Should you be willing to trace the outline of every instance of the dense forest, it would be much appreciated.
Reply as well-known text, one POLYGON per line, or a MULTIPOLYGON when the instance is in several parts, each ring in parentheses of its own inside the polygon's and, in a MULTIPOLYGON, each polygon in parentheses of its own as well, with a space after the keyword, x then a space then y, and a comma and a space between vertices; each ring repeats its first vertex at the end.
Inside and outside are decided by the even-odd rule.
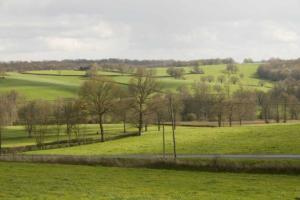
POLYGON ((270 60, 266 62, 259 67, 257 71, 258 76, 261 78, 274 81, 279 81, 287 79, 291 79, 300 80, 300 59, 291 60, 271 59, 270 60))
POLYGON ((51 61, 18 61, 4 62, 0 62, 0 69, 3 71, 18 71, 23 72, 21 71, 36 70, 58 70, 56 69, 65 70, 71 69, 76 70, 84 70, 89 68, 95 64, 103 68, 108 67, 118 67, 122 66, 137 67, 174 67, 189 66, 202 65, 225 64, 230 64, 236 62, 231 58, 220 59, 218 58, 214 59, 192 60, 188 61, 166 60, 138 60, 120 59, 116 59, 110 58, 112 59, 92 60, 83 59, 73 60, 51 61))

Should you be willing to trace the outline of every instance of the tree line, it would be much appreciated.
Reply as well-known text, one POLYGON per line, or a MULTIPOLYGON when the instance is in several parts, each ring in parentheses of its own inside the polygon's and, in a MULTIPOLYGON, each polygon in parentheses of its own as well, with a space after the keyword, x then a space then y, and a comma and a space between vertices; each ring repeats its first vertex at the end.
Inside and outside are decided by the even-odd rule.
POLYGON ((202 65, 225 64, 234 63, 235 61, 231 58, 227 58, 223 59, 219 58, 213 59, 202 59, 186 61, 170 60, 139 60, 119 59, 109 58, 111 59, 93 60, 82 59, 72 60, 63 60, 59 61, 55 60, 43 61, 20 61, 0 62, 0 71, 17 71, 22 72, 34 70, 85 70, 89 69, 94 65, 100 66, 101 68, 114 70, 115 69, 122 71, 123 69, 133 67, 149 67, 147 68, 156 67, 174 67, 193 66, 196 64, 202 65))
POLYGON ((257 74, 260 78, 269 80, 274 81, 280 81, 288 79, 300 80, 300 59, 292 60, 271 59, 270 60, 259 66, 258 71, 257 69, 257 74))

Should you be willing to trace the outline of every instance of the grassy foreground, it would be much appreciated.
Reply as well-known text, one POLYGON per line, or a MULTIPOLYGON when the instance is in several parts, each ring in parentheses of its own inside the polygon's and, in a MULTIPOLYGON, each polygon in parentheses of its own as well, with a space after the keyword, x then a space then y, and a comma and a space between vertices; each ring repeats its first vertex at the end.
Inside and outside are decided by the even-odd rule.
POLYGON ((300 177, 297 175, 277 175, 218 173, 187 171, 141 169, 113 168, 82 166, 60 165, 38 164, 8 163, 0 163, 0 184, 1 186, 0 199, 23 199, 21 200, 42 199, 46 200, 53 199, 71 200, 76 199, 151 199, 222 199, 295 199, 300 196, 300 177))
MULTIPOLYGON (((220 154, 261 154, 265 153, 276 154, 300 154, 300 124, 277 124, 275 125, 262 125, 235 127, 211 128, 185 127, 177 127, 176 135, 177 141, 177 152, 181 154, 211 154, 215 153, 220 154)), ((154 125, 150 130, 140 137, 133 137, 101 143, 58 149, 40 151, 26 152, 29 154, 52 154, 75 155, 101 155, 124 154, 161 154, 162 150, 162 132, 158 132, 154 125)), ((166 139, 166 149, 167 153, 172 153, 172 141, 171 128, 167 126, 166 139)))

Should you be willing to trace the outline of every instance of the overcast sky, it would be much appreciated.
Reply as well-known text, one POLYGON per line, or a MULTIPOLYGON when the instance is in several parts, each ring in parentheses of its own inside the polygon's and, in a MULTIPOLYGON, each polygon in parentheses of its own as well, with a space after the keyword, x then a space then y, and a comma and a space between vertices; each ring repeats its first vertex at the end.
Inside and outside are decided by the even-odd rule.
POLYGON ((239 60, 245 57, 251 57, 255 59, 264 59, 272 57, 291 58, 300 57, 300 0, 294 0, 0 0, 0 60, 37 60, 85 58, 89 59, 114 58, 145 59, 190 59, 224 57, 232 57, 239 60))

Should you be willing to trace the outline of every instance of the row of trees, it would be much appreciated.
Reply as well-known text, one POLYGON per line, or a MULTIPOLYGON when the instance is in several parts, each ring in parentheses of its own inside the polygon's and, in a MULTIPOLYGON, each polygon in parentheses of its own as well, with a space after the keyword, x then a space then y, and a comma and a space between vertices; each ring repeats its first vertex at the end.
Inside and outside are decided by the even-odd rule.
MULTIPOLYGON (((167 74, 177 79, 182 79, 185 74, 186 73, 184 68, 180 67, 169 67, 167 70, 167 74)), ((231 75, 237 74, 237 73, 239 70, 237 65, 233 63, 229 63, 228 65, 227 63, 225 70, 222 72, 228 76, 228 78, 231 78, 231 75)), ((190 72, 190 74, 203 74, 205 73, 203 69, 197 64, 195 64, 190 72)), ((201 78, 208 78, 208 81, 211 82, 213 81, 214 76, 210 75, 209 76, 203 77, 201 78)), ((239 78, 235 76, 231 79, 236 81, 233 81, 235 85, 236 82, 237 82, 237 78, 239 78)), ((245 76, 241 73, 240 76, 242 78, 245 76)), ((221 76, 222 76, 225 78, 222 74, 221 76)))
MULTIPOLYGON (((159 117, 157 121, 168 121, 175 122, 174 118, 175 114, 173 95, 160 95, 160 86, 153 77, 155 72, 151 70, 138 69, 135 75, 131 80, 128 87, 123 87, 109 79, 102 76, 94 76, 80 87, 78 98, 70 99, 58 99, 54 101, 37 100, 27 101, 17 97, 17 93, 12 93, 5 95, 1 99, 1 117, 5 117, 1 122, 0 136, 2 136, 2 128, 7 125, 12 125, 13 123, 25 125, 25 128, 28 133, 28 137, 34 137, 38 146, 42 146, 50 125, 56 126, 57 136, 59 142, 60 132, 64 126, 65 130, 70 142, 71 135, 75 135, 77 139, 80 139, 81 133, 81 124, 92 123, 98 123, 101 141, 104 141, 105 128, 104 127, 105 117, 110 116, 113 122, 118 122, 123 121, 124 127, 124 132, 126 132, 126 124, 129 123, 135 124, 138 130, 138 135, 142 134, 143 129, 147 130, 147 125, 153 122, 149 115, 159 117), (15 100, 12 100, 12 94, 16 94, 15 100), (8 103, 16 107, 7 106, 8 103), (164 109, 166 105, 169 109, 164 109), (12 115, 12 110, 16 112, 12 115), (9 118, 9 116, 14 116, 14 118, 9 118)), ((175 124, 172 127, 175 141, 175 124)))
POLYGON ((181 113, 182 120, 191 120, 218 121, 218 125, 221 126, 223 121, 227 121, 231 127, 233 121, 239 121, 241 125, 243 120, 249 120, 262 119, 267 123, 273 120, 277 122, 281 121, 286 122, 288 119, 297 120, 300 110, 299 94, 300 84, 295 81, 286 81, 277 83, 271 90, 266 92, 262 91, 254 91, 245 89, 242 87, 234 92, 230 93, 229 85, 226 85, 218 87, 212 86, 204 82, 196 82, 191 93, 185 91, 189 91, 181 88, 180 92, 182 97, 183 106, 183 110, 181 113))
POLYGON ((257 73, 259 77, 265 79, 275 81, 279 81, 283 80, 288 79, 300 80, 300 59, 292 60, 271 59, 258 67, 257 73))
POLYGON ((65 69, 82 70, 86 70, 95 64, 99 66, 104 69, 115 70, 122 71, 128 68, 129 70, 133 67, 179 67, 185 66, 204 65, 221 64, 225 64, 234 63, 234 60, 232 58, 218 59, 220 58, 214 59, 203 59, 186 61, 168 60, 139 60, 119 59, 109 58, 111 59, 91 60, 84 59, 70 60, 66 60, 58 61, 54 60, 44 61, 18 61, 4 62, 0 62, 0 69, 7 71, 19 71, 42 70, 60 70, 65 69))
POLYGON ((129 87, 124 87, 103 76, 93 76, 80 87, 78 98, 72 99, 59 99, 51 102, 42 100, 27 101, 19 106, 18 113, 19 118, 18 123, 24 124, 28 133, 28 137, 34 136, 37 140, 37 144, 42 144, 46 132, 49 125, 56 125, 57 129, 57 139, 64 124, 66 127, 66 132, 69 137, 74 134, 80 138, 80 124, 89 123, 99 123, 99 133, 101 136, 101 141, 104 141, 104 127, 105 117, 111 118, 111 121, 122 121, 124 125, 124 132, 126 132, 126 123, 134 123, 138 129, 138 134, 141 135, 145 122, 145 116, 148 111, 148 106, 152 95, 160 90, 159 84, 155 81, 153 71, 140 68, 130 82, 129 87))

